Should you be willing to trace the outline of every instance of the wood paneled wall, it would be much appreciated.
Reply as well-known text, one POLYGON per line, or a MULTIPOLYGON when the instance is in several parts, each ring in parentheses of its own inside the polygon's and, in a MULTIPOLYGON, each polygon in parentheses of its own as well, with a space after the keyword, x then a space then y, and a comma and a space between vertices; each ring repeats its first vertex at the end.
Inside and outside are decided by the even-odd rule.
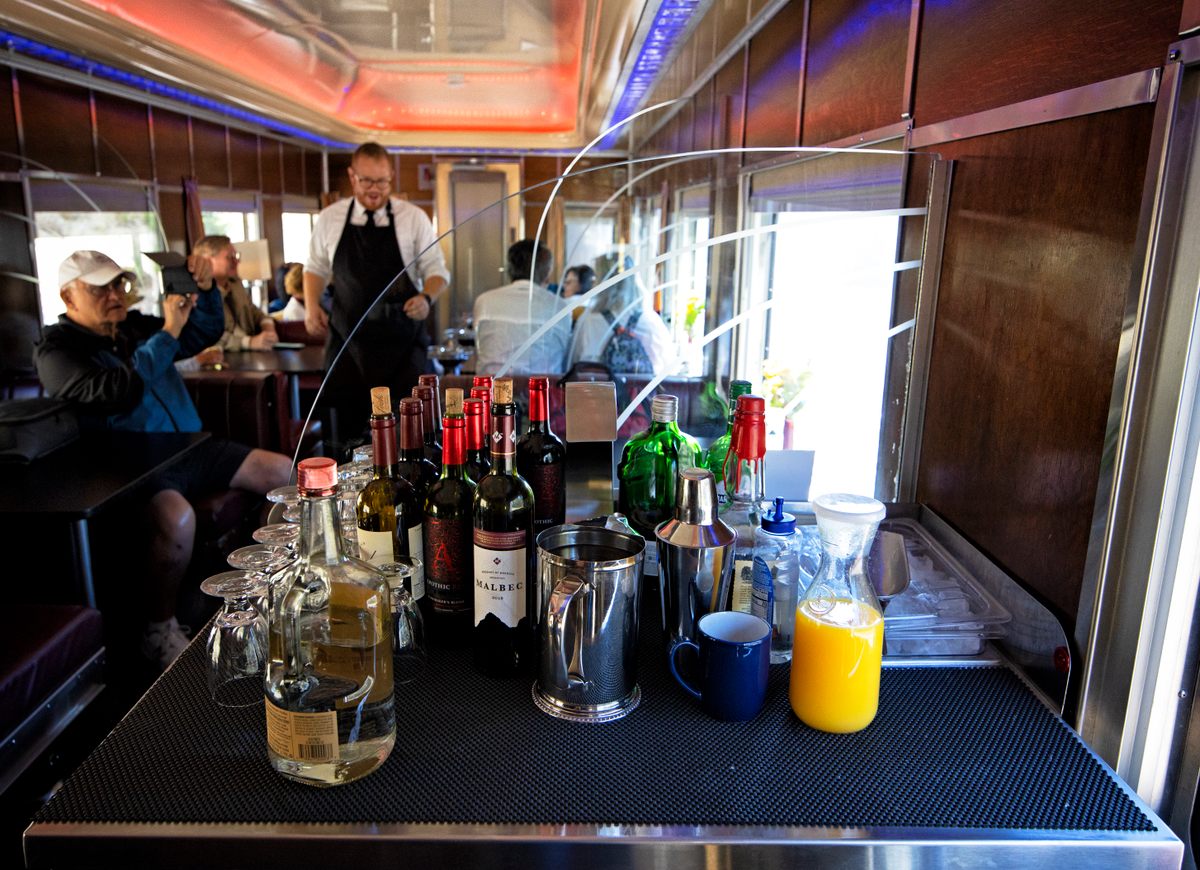
MULTIPOLYGON (((1153 109, 1141 106, 956 142, 933 150, 956 162, 943 262, 917 495, 1062 615, 1070 634, 1076 615, 1125 295, 1139 254, 1133 250, 1153 109)), ((727 146, 820 145, 900 123, 908 107, 917 128, 1159 66, 1177 35, 1182 0, 1121 0, 1089 5, 1067 0, 926 0, 920 2, 911 107, 905 89, 912 0, 792 0, 690 98, 692 132, 670 123, 646 137, 656 122, 643 124, 638 153, 667 153, 677 141, 727 146)), ((700 58, 718 56, 756 13, 744 4, 717 2, 693 33, 697 48, 687 52, 694 83, 706 66, 700 58)), ((728 194, 742 168, 760 157, 716 161, 714 208, 729 212, 728 194)), ((693 86, 675 75, 658 86, 648 102, 674 97, 693 86)), ((903 308, 914 288, 901 285, 903 308)))

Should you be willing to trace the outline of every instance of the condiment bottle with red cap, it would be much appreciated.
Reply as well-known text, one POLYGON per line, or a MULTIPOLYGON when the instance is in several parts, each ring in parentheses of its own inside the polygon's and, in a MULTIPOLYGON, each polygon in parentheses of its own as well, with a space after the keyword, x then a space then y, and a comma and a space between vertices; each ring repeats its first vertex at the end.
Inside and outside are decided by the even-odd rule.
POLYGON ((736 532, 732 589, 731 610, 751 613, 753 582, 753 561, 755 533, 761 526, 762 504, 765 498, 764 461, 766 446, 765 400, 759 396, 748 394, 738 397, 729 450, 725 459, 724 476, 728 499, 720 513, 720 518, 736 532))

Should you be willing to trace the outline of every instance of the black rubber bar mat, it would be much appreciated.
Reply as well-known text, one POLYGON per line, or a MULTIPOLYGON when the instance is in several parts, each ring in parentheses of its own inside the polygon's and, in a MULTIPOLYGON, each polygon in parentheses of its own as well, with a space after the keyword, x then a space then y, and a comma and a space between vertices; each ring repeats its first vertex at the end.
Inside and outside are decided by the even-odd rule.
POLYGON ((467 651, 432 650, 429 668, 417 683, 397 688, 398 741, 386 765, 360 781, 324 790, 283 779, 267 765, 263 708, 223 709, 209 701, 203 642, 194 643, 35 817, 38 822, 232 822, 751 825, 1154 831, 1154 826, 1067 726, 1047 711, 1015 676, 1003 668, 884 668, 879 716, 865 731, 848 736, 811 731, 792 714, 787 700, 788 666, 773 666, 767 705, 752 723, 728 724, 709 719, 670 677, 654 624, 644 620, 639 677, 644 700, 628 718, 603 725, 563 722, 536 711, 530 696, 531 680, 495 681, 473 673, 467 651))

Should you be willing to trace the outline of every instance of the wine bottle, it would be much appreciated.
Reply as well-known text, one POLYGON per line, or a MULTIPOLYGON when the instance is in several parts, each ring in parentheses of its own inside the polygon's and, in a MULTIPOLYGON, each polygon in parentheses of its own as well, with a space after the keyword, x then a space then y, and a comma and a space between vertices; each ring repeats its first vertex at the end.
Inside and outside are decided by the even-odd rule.
MULTIPOLYGON (((396 473, 411 484, 416 492, 418 504, 423 505, 429 489, 439 476, 440 468, 425 458, 423 435, 423 403, 417 398, 403 398, 399 404, 399 423, 400 447, 396 473)), ((419 555, 418 551, 412 555, 419 555)))
POLYGON ((418 378, 418 386, 427 386, 432 388, 434 432, 434 441, 440 444, 442 440, 442 422, 441 398, 439 378, 436 374, 420 374, 418 378))
POLYGON ((491 409, 492 401, 493 379, 489 376, 474 376, 470 397, 483 399, 485 403, 485 431, 489 441, 493 430, 493 422, 491 409))
POLYGON ((430 487, 424 508, 425 570, 430 637, 451 645, 465 644, 470 635, 472 624, 472 506, 476 488, 474 482, 467 476, 465 464, 466 442, 466 420, 461 416, 445 416, 443 420, 444 445, 442 470, 439 479, 430 487))
POLYGON ((515 412, 511 378, 495 381, 493 392, 492 468, 477 486, 473 504, 474 582, 474 627, 472 641, 474 663, 477 670, 490 676, 513 676, 532 669, 534 650, 532 626, 534 601, 530 563, 533 545, 534 496, 528 484, 517 472, 515 460, 515 412))
MULTIPOLYGON (((652 421, 649 429, 635 435, 624 447, 618 468, 619 510, 626 515, 634 529, 653 542, 654 529, 661 522, 673 516, 676 480, 679 472, 698 464, 700 449, 695 440, 678 429, 677 422, 677 396, 659 395, 652 400, 652 421)), ((653 573, 652 565, 647 567, 647 573, 653 573)))
POLYGON ((736 532, 733 556, 734 563, 730 609, 750 613, 752 608, 754 533, 761 526, 762 504, 765 498, 765 474, 763 464, 766 448, 765 403, 762 397, 744 393, 737 401, 732 436, 724 471, 728 494, 728 499, 719 512, 720 518, 736 532))
MULTIPOLYGON (((356 506, 357 536, 361 559, 377 566, 392 562, 395 556, 410 555, 422 559, 422 528, 423 512, 412 484, 397 474, 396 420, 391 410, 390 391, 386 386, 371 389, 372 414, 370 420, 374 468, 373 478, 359 493, 356 506)), ((423 575, 418 571, 412 578, 411 595, 419 602, 424 595, 423 575)))
POLYGON ((550 426, 548 397, 549 383, 547 377, 530 377, 529 382, 529 425, 516 446, 518 472, 529 484, 534 493, 535 512, 534 517, 534 534, 565 522, 565 481, 566 449, 564 443, 555 435, 550 426))
POLYGON ((485 402, 480 398, 465 399, 464 410, 467 426, 467 474, 477 483, 491 468, 489 441, 486 427, 485 402))
POLYGON ((417 386, 412 388, 412 397, 419 399, 422 403, 423 445, 423 451, 426 458, 437 467, 441 467, 443 446, 437 438, 437 429, 435 418, 436 393, 432 387, 426 386, 417 386))
POLYGON ((370 773, 384 762, 394 745, 396 729, 393 690, 390 593, 384 575, 366 563, 345 555, 337 506, 337 467, 332 458, 321 457, 301 460, 298 469, 300 515, 297 559, 272 577, 268 613, 270 655, 265 678, 265 703, 268 755, 272 767, 285 776, 305 783, 324 786, 346 783, 370 773))
POLYGON ((713 441, 705 455, 704 465, 713 473, 716 484, 718 503, 723 505, 727 500, 723 470, 731 439, 735 412, 738 397, 751 392, 752 386, 750 382, 745 380, 734 380, 730 382, 729 393, 728 423, 726 432, 713 441))

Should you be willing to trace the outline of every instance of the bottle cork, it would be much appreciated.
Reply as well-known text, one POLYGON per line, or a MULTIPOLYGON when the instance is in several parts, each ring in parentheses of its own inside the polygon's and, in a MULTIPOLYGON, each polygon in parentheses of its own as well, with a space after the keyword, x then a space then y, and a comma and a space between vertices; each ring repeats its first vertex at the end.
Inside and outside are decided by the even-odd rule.
POLYGON ((391 413, 390 390, 386 387, 376 387, 371 389, 370 394, 371 398, 372 414, 378 416, 386 415, 391 413))
POLYGON ((446 405, 446 416, 462 416, 464 412, 464 405, 463 390, 458 388, 449 388, 445 391, 446 405))
POLYGON ((509 378, 504 378, 495 381, 493 385, 493 401, 497 404, 511 404, 513 401, 513 381, 509 378))

